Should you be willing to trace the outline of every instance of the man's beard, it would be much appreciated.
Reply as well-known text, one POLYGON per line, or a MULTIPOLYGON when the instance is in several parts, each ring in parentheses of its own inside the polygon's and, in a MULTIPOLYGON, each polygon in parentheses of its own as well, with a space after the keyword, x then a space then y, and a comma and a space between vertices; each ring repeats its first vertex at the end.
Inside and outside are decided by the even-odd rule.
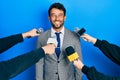
POLYGON ((55 29, 60 29, 62 26, 63 28, 64 22, 62 24, 61 23, 59 27, 56 26, 51 22, 52 27, 55 29))

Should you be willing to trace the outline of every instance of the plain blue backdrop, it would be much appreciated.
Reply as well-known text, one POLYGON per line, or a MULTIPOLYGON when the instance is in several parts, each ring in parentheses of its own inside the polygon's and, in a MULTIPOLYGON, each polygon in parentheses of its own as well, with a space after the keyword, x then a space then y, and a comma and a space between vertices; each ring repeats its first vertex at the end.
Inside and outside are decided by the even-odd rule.
MULTIPOLYGON (((68 0, 70 1, 64 0, 42 0, 44 1, 38 0, 0 0, 0 38, 5 37, 10 35, 28 31, 34 28, 38 28, 41 27, 45 29, 43 30, 47 30, 51 26, 48 20, 48 14, 47 12, 50 5, 55 2, 59 2, 63 3, 66 8, 67 12, 66 17, 67 15, 67 18, 65 22, 65 27, 71 30, 74 30, 75 26, 80 28, 84 27, 86 29, 86 33, 90 34, 91 35, 100 39, 104 39, 119 46, 120 45, 120 41, 119 36, 120 38, 119 32, 120 22, 120 0, 68 0)), ((81 43, 83 59, 84 64, 88 65, 89 66, 95 66, 97 70, 107 75, 117 76, 119 75, 120 77, 120 66, 116 65, 105 56, 102 53, 98 48, 94 47, 92 43, 85 42, 81 39, 81 43)), ((8 50, 2 54, 0 54, 0 61, 7 60, 19 55, 20 55, 35 49, 36 47, 36 43, 37 37, 29 39, 25 39, 23 43, 20 43, 8 50)), ((35 65, 34 65, 16 77, 10 80, 35 80, 35 65)), ((86 76, 84 74, 83 79, 83 80, 87 80, 86 76)))

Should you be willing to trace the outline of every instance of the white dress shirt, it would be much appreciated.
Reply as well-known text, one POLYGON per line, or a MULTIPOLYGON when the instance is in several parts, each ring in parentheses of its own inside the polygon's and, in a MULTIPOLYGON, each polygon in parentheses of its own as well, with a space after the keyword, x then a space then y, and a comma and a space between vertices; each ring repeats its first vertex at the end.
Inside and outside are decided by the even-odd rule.
MULTIPOLYGON (((60 47, 62 47, 64 35, 64 25, 62 29, 60 32, 61 32, 60 37, 60 47)), ((57 38, 56 33, 55 35, 56 31, 52 28, 51 29, 51 37, 57 38)))

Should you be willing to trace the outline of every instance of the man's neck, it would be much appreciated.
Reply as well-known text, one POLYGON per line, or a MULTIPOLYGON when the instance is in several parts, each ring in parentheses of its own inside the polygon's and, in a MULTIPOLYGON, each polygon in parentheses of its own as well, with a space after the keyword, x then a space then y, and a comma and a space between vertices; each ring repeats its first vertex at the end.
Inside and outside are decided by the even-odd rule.
POLYGON ((53 28, 53 30, 57 31, 55 32, 60 32, 63 28, 64 27, 61 27, 58 29, 53 28))

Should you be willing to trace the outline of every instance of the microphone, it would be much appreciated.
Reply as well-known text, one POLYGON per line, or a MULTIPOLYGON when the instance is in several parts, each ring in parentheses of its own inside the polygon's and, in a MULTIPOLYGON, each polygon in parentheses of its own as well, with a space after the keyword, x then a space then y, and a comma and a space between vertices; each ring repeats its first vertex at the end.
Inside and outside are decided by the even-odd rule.
MULTIPOLYGON (((36 32, 38 34, 40 34, 44 31, 43 28, 38 28, 36 32)), ((31 36, 26 37, 29 38, 31 38, 31 36)))
POLYGON ((40 34, 45 31, 43 29, 43 27, 42 29, 41 27, 37 29, 36 33, 40 34))
POLYGON ((74 29, 76 30, 75 31, 79 37, 87 31, 83 28, 79 29, 78 27, 74 29))
POLYGON ((52 38, 48 38, 47 44, 55 44, 56 48, 58 43, 55 37, 50 37, 52 38))
POLYGON ((70 46, 65 49, 65 50, 68 58, 70 62, 72 62, 77 59, 79 58, 79 56, 77 52, 76 53, 72 46, 70 46))

